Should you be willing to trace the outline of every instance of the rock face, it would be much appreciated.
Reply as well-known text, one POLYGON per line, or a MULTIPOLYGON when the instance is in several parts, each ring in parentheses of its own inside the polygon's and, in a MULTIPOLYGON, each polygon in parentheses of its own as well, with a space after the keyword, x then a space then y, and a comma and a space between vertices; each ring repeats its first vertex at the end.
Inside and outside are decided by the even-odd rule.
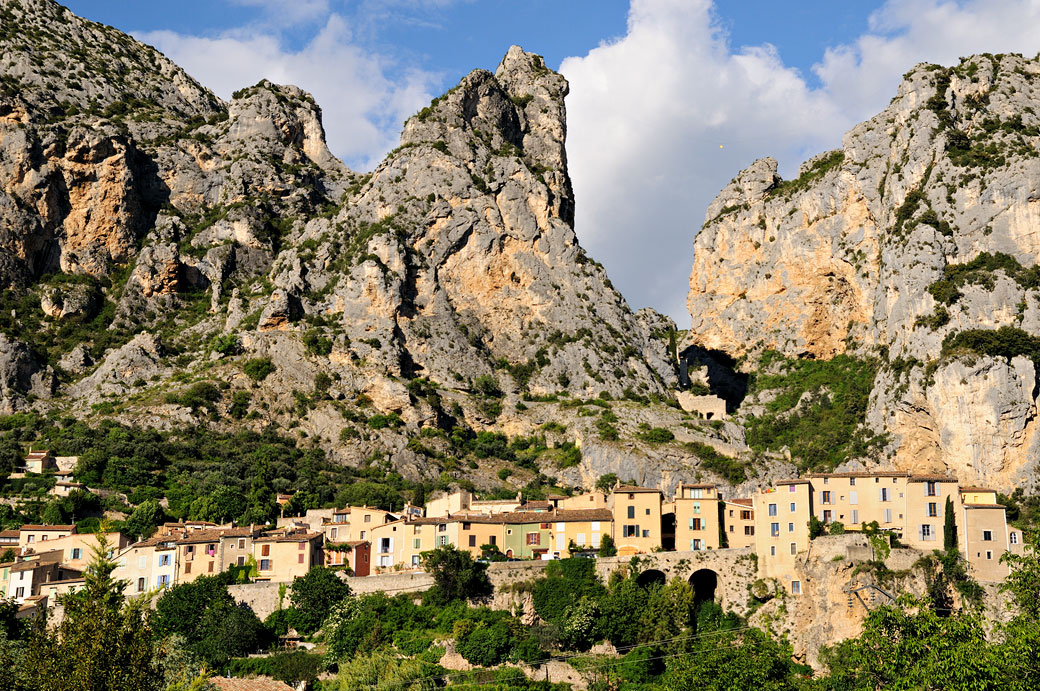
POLYGON ((921 64, 906 74, 889 108, 845 134, 841 148, 805 162, 796 181, 780 181, 774 159, 761 159, 737 176, 712 203, 696 240, 688 301, 694 344, 738 356, 770 348, 791 356, 827 358, 846 352, 860 357, 879 353, 886 362, 878 376, 867 420, 875 431, 890 433, 889 461, 897 467, 956 473, 966 480, 1007 487, 1036 484, 1039 456, 1034 444, 1037 401, 1035 366, 1024 358, 993 357, 977 347, 971 354, 949 345, 958 332, 1009 327, 1040 335, 1040 284, 1027 276, 1040 255, 1040 118, 1034 110, 1040 97, 1040 62, 1013 55, 967 57, 955 68, 921 64))
MULTIPOLYGON (((123 421, 164 425, 166 391, 207 379, 219 385, 225 405, 238 393, 253 401, 253 419, 296 426, 346 460, 367 458, 375 448, 414 475, 440 471, 407 447, 405 433, 358 433, 356 406, 400 415, 411 434, 428 425, 511 426, 512 433, 530 433, 535 423, 506 417, 492 402, 504 396, 516 407, 520 396, 663 397, 675 378, 674 354, 668 346, 675 324, 649 309, 634 313, 579 245, 573 230, 574 200, 566 163, 565 78, 546 68, 543 59, 513 46, 494 73, 478 69, 403 125, 401 144, 370 175, 351 172, 326 147, 320 109, 308 93, 264 80, 222 102, 157 52, 112 29, 81 19, 50 0, 11 0, 0 9, 0 282, 7 289, 0 311, 5 346, 3 409, 28 405, 47 410, 37 374, 57 366, 56 405, 83 416, 114 411, 123 421), (250 359, 271 363, 270 376, 244 372, 250 359), (491 376, 499 390, 475 385, 491 376), (299 401, 316 391, 309 407, 299 401)), ((180 407, 169 419, 190 418, 191 411, 180 407)))

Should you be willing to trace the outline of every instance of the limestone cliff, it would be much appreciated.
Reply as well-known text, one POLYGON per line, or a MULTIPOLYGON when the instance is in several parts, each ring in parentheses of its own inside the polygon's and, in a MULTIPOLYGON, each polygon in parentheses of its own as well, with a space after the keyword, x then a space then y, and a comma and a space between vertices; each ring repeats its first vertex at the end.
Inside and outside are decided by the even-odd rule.
POLYGON ((400 145, 370 175, 350 171, 327 149, 319 105, 302 89, 262 81, 223 102, 156 51, 113 29, 81 19, 50 0, 11 0, 0 5, 0 281, 5 289, 0 304, 0 413, 28 410, 117 419, 163 427, 209 419, 215 426, 290 427, 347 461, 383 454, 411 475, 437 475, 442 462, 416 452, 408 442, 424 426, 450 430, 455 424, 527 435, 554 416, 525 411, 520 399, 593 398, 660 398, 675 381, 674 354, 667 350, 672 321, 647 309, 635 314, 579 245, 573 231, 574 200, 567 169, 565 105, 568 84, 539 57, 513 46, 493 73, 478 69, 405 123, 400 145), (218 385, 219 398, 203 408, 185 403, 180 393, 206 381, 218 385), (386 428, 364 423, 372 416, 393 416, 386 428))
POLYGON ((806 161, 795 180, 780 180, 775 159, 761 159, 739 174, 712 202, 696 240, 688 301, 694 343, 737 356, 773 349, 790 356, 829 358, 842 353, 882 358, 867 418, 873 431, 889 434, 888 463, 915 470, 949 471, 964 479, 1006 488, 1035 485, 1040 451, 1036 438, 1037 374, 1028 339, 1040 333, 1040 285, 1034 276, 1040 249, 1040 62, 1015 55, 978 55, 951 68, 921 64, 907 73, 888 108, 845 134, 841 148, 806 161), (1014 329, 980 335, 973 330, 1014 329))

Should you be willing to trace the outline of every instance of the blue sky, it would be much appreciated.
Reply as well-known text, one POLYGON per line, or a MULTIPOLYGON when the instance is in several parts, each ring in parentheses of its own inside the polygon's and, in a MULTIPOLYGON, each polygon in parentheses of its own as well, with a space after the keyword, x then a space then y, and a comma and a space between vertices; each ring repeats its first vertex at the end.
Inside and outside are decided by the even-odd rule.
POLYGON ((176 3, 116 0, 64 0, 77 14, 115 26, 160 49, 221 97, 265 77, 309 90, 322 107, 330 149, 355 170, 370 170, 397 143, 403 120, 474 68, 493 69, 511 43, 540 54, 572 84, 568 103, 568 157, 577 199, 575 231, 590 254, 601 262, 633 308, 650 306, 670 315, 682 329, 690 323, 684 305, 695 237, 711 199, 740 170, 764 155, 777 157, 782 175, 790 177, 804 158, 838 146, 846 129, 882 110, 897 89, 901 75, 919 61, 955 64, 960 56, 981 52, 1019 52, 1032 57, 1040 48, 1040 0, 601 0, 180 0, 176 3))

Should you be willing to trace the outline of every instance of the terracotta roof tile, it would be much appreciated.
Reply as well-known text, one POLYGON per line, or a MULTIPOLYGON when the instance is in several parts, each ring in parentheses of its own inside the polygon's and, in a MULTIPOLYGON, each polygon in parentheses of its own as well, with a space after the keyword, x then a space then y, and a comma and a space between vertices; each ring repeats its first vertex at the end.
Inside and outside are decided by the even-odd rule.
MULTIPOLYGON (((959 488, 962 493, 967 492, 991 492, 995 493, 996 489, 972 486, 967 486, 959 488)), ((0 533, 0 537, 2 537, 4 533, 0 533)))
POLYGON ((22 531, 30 530, 35 531, 68 531, 75 532, 76 528, 75 525, 41 525, 29 524, 21 526, 22 531))
POLYGON ((614 488, 612 493, 655 493, 662 494, 661 490, 653 488, 636 486, 626 486, 622 485, 614 488))
POLYGON ((935 475, 917 475, 915 476, 910 476, 909 482, 931 482, 952 483, 957 484, 957 479, 949 476, 935 475))
POLYGON ((240 678, 212 677, 209 682, 219 691, 296 691, 286 683, 265 677, 258 677, 246 679, 240 678))
POLYGON ((753 507, 753 499, 749 498, 736 498, 724 500, 725 503, 737 504, 742 506, 753 507))

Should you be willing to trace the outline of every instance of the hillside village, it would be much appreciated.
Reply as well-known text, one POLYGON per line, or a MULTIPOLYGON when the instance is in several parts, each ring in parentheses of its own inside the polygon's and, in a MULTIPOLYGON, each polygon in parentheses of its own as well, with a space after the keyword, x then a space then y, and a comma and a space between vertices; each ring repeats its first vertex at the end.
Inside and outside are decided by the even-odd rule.
MULTIPOLYGON (((903 472, 814 473, 779 482, 748 497, 728 497, 713 483, 680 483, 671 497, 654 488, 615 484, 611 489, 567 496, 550 494, 546 500, 480 500, 464 489, 397 512, 364 506, 307 510, 303 516, 278 518, 277 525, 221 525, 204 521, 165 523, 146 539, 117 533, 106 535, 116 578, 126 582, 128 598, 232 570, 246 583, 290 583, 316 566, 332 567, 349 580, 421 569, 421 554, 450 545, 479 560, 510 561, 566 559, 576 556, 633 556, 672 552, 745 549, 756 555, 760 577, 775 579, 790 595, 800 595, 808 588, 798 564, 805 562, 814 538, 827 533, 865 532, 926 555, 938 548, 957 548, 968 562, 970 575, 979 582, 1000 583, 1008 574, 1004 553, 1023 554, 1023 531, 1009 526, 995 489, 961 485, 953 477, 913 475, 903 472)), ((20 605, 22 617, 56 603, 60 596, 83 588, 82 573, 97 542, 96 535, 78 533, 75 525, 27 525, 0 533, 0 548, 10 548, 15 559, 0 564, 0 590, 20 605)), ((58 475, 57 461, 44 450, 26 457, 26 471, 58 475)), ((290 495, 281 495, 278 503, 289 504, 290 495)))

